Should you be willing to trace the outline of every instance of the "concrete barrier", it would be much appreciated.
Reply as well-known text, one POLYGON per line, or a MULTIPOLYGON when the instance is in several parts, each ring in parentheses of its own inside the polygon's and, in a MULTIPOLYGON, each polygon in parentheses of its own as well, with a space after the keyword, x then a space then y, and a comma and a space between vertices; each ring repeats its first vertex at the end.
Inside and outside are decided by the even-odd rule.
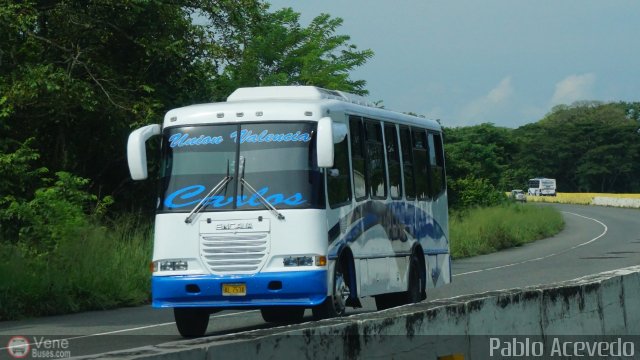
POLYGON ((640 208, 640 199, 621 198, 605 197, 594 197, 591 203, 593 205, 608 206, 617 207, 640 208))
MULTIPOLYGON (((501 345, 500 351, 533 351, 541 351, 548 355, 557 348, 556 343, 560 335, 576 335, 578 339, 611 341, 611 348, 627 345, 627 351, 631 346, 628 338, 611 340, 611 336, 640 335, 640 265, 581 278, 557 284, 499 291, 427 302, 371 313, 324 321, 251 331, 239 334, 181 341, 131 350, 83 357, 85 359, 250 359, 279 359, 293 356, 305 359, 388 359, 438 359, 449 358, 484 359, 504 357, 504 353, 491 356, 492 346, 501 345)), ((640 353, 640 346, 636 343, 634 350, 640 353)))

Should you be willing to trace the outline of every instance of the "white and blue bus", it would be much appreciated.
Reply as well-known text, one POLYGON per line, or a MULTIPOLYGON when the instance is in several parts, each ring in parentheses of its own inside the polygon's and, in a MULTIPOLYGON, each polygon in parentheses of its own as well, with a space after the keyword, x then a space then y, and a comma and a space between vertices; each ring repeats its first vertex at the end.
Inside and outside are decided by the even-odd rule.
POLYGON ((556 196, 556 180, 551 178, 538 177, 536 178, 529 179, 528 184, 528 194, 536 196, 556 196))
POLYGON ((178 330, 185 337, 202 336, 206 331, 210 314, 225 309, 259 309, 266 322, 293 322, 302 319, 305 309, 311 309, 316 319, 343 315, 347 307, 360 307, 362 297, 374 296, 378 310, 424 300, 428 289, 451 282, 446 181, 441 127, 437 122, 374 107, 360 96, 309 86, 239 88, 224 102, 189 106, 168 111, 162 125, 149 125, 131 132, 128 143, 128 160, 132 179, 139 180, 147 178, 145 143, 152 136, 161 135, 161 163, 153 255, 152 307, 173 308, 178 330))

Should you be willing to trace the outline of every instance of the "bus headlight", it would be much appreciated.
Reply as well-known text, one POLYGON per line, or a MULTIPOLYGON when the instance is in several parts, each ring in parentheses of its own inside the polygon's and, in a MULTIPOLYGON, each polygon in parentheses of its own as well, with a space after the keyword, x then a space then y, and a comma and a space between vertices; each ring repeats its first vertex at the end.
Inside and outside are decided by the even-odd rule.
POLYGON ((292 257, 290 256, 283 259, 283 264, 285 267, 298 266, 312 266, 313 264, 313 258, 309 256, 302 256, 292 257))
POLYGON ((326 266, 326 256, 296 256, 294 257, 290 256, 283 259, 283 264, 285 267, 304 266, 313 266, 315 263, 315 266, 326 266))
POLYGON ((162 260, 153 262, 153 272, 164 271, 184 271, 188 270, 189 266, 188 265, 188 261, 184 260, 162 260))

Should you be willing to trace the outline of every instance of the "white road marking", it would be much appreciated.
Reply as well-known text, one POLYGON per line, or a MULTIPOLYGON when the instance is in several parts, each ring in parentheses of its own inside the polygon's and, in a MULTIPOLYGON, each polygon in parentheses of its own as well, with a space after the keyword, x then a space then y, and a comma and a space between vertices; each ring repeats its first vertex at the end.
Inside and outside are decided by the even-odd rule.
MULTIPOLYGON (((94 334, 71 337, 63 339, 55 339, 60 341, 67 340, 74 340, 84 338, 94 337, 101 336, 110 335, 127 332, 145 329, 164 326, 170 325, 174 325, 176 322, 168 322, 164 323, 156 324, 133 328, 129 328, 94 334)), ((249 311, 246 311, 217 315, 212 316, 215 318, 219 318, 231 316, 241 314, 245 314, 250 313, 259 312, 259 310, 253 310, 249 311)), ((0 349, 1 350, 5 350, 10 348, 8 347, 4 347, 0 349)), ((36 343, 29 343, 30 347, 36 343)), ((23 344, 19 346, 24 346, 23 344)))
POLYGON ((559 255, 578 248, 589 244, 599 239, 607 233, 608 229, 607 225, 600 221, 599 220, 571 212, 563 211, 565 213, 591 220, 598 223, 603 226, 604 230, 601 234, 594 238, 590 240, 571 247, 556 253, 552 253, 544 256, 523 261, 499 266, 493 267, 477 270, 452 275, 453 277, 466 275, 489 271, 501 269, 515 266, 537 261, 543 260, 554 256, 559 255))

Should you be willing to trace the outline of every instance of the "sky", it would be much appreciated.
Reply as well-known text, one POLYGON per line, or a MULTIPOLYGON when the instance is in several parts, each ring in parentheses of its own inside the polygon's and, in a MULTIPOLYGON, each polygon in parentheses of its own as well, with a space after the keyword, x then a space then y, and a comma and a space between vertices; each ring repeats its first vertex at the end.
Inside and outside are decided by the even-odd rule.
POLYGON ((268 0, 272 10, 290 7, 301 14, 301 24, 305 26, 316 16, 324 12, 345 21, 337 33, 351 36, 350 42, 360 49, 372 49, 376 54, 365 65, 353 71, 350 78, 366 80, 370 101, 382 100, 386 108, 403 112, 413 112, 440 121, 446 127, 466 126, 489 122, 506 127, 515 128, 541 119, 556 105, 585 100, 609 101, 640 101, 640 0, 332 0, 268 0))

